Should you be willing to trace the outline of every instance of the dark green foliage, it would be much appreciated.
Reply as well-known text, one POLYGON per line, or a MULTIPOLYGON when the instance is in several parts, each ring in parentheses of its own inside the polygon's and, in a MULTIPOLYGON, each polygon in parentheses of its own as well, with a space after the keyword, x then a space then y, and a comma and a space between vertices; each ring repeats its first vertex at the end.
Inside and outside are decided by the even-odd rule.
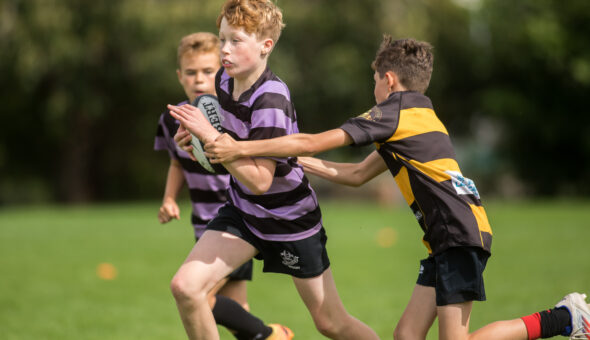
MULTIPOLYGON (((565 194, 582 195, 590 194, 590 119, 584 101, 590 90, 590 4, 586 1, 494 1, 490 0, 398 1, 319 1, 304 0, 298 1, 279 1, 287 26, 270 60, 271 69, 289 85, 298 114, 300 131, 317 132, 339 126, 347 117, 360 114, 374 105, 371 63, 384 32, 397 38, 414 37, 434 44, 435 68, 428 94, 456 144, 464 174, 475 179, 484 192, 502 193, 500 177, 513 173, 525 186, 526 192, 545 195, 565 194)), ((0 203, 59 200, 68 202, 158 197, 163 189, 167 155, 151 151, 156 120, 167 104, 185 99, 174 74, 176 45, 182 35, 201 30, 216 32, 215 22, 222 1, 140 1, 14 0, 0 2, 0 102, 2 108, 0 130, 0 203)), ((323 156, 355 161, 369 151, 347 148, 323 156)))

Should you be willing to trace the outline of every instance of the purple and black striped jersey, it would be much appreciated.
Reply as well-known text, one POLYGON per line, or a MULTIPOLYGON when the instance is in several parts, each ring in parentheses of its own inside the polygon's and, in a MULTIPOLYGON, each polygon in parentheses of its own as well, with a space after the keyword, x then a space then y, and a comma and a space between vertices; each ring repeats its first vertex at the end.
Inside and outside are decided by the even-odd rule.
POLYGON ((463 176, 459 167, 451 141, 446 129, 435 113, 429 98, 417 92, 396 92, 364 114, 350 119, 340 127, 352 137, 355 145, 365 145, 375 143, 379 152, 396 180, 401 192, 414 214, 424 232, 423 241, 430 253, 436 254, 451 247, 462 246, 470 246, 479 247, 490 253, 492 238, 492 232, 478 192, 473 181, 463 176))
MULTIPOLYGON (((272 158, 276 163, 276 168, 270 189, 262 195, 255 195, 232 176, 230 181, 229 200, 241 213, 247 227, 259 238, 271 241, 292 241, 306 238, 320 231, 322 227, 321 213, 315 194, 303 172, 302 167, 298 165, 295 158, 272 158)), ((237 101, 232 98, 234 80, 222 69, 216 74, 216 89, 223 117, 222 128, 236 140, 262 140, 292 134, 298 132, 296 115, 287 85, 267 68, 251 88, 244 92, 237 101)))
MULTIPOLYGON (((174 140, 174 136, 179 126, 179 122, 170 115, 168 111, 160 115, 154 146, 154 150, 167 150, 171 158, 179 161, 182 167, 185 181, 189 189, 190 198, 192 205, 192 212, 191 221, 193 225, 196 237, 200 237, 204 231, 207 223, 216 215, 220 207, 224 205, 227 201, 227 190, 229 186, 229 175, 225 174, 213 174, 206 170, 197 162, 191 160, 188 154, 177 146, 174 140)), ((189 102, 185 101, 178 104, 179 105, 187 104, 189 102)))

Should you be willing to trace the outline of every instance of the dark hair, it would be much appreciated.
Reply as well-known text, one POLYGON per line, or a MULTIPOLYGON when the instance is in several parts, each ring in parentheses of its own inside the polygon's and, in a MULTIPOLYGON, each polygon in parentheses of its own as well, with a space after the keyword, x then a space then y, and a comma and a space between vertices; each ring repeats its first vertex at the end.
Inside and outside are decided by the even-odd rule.
POLYGON ((429 43, 415 40, 410 38, 406 39, 394 40, 390 35, 384 35, 383 40, 376 54, 375 59, 371 65, 373 69, 379 73, 380 77, 383 77, 387 71, 392 71, 397 75, 400 82, 407 90, 423 93, 427 90, 430 81, 433 68, 433 56, 431 51, 433 47, 429 43))

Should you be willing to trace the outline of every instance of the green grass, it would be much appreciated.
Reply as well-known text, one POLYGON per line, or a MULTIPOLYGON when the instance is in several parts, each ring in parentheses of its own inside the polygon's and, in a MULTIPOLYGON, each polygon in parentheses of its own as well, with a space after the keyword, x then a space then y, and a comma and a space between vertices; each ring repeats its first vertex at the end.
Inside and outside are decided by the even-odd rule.
MULTIPOLYGON (((162 226, 156 220, 158 202, 148 203, 101 205, 82 207, 13 207, 0 209, 0 334, 2 339, 184 339, 185 335, 169 287, 169 281, 193 244, 186 203, 182 221, 162 226), (101 280, 96 274, 97 264, 111 262, 119 272, 115 280, 101 280)), ((494 233, 493 254, 485 274, 488 302, 475 304, 471 325, 473 330, 495 320, 518 317, 549 307, 570 291, 590 292, 590 267, 588 245, 590 237, 590 202, 556 201, 552 202, 489 203, 487 209, 494 233)), ((418 260, 426 256, 419 229, 407 207, 387 208, 364 203, 325 201, 322 205, 333 272, 342 299, 349 312, 373 327, 383 339, 391 339, 391 333, 409 298, 417 275, 418 260), (396 231, 396 243, 387 249, 377 245, 377 232, 386 226, 396 231)), ((297 339, 321 339, 297 294, 290 278, 283 275, 262 273, 260 263, 256 263, 253 283, 248 287, 252 311, 267 322, 283 323, 293 328, 297 339)), ((222 339, 233 339, 227 332, 222 331, 222 339)), ((435 328, 427 339, 437 339, 435 328)))

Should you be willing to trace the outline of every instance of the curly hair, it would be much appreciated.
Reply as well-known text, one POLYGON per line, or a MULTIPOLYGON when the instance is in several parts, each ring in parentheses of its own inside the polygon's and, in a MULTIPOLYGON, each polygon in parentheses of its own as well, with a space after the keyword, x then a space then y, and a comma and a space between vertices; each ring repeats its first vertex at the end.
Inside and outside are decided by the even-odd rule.
POLYGON ((283 22, 282 11, 277 7, 273 1, 269 0, 227 0, 223 6, 220 14, 216 21, 218 29, 224 17, 231 26, 243 28, 248 34, 254 33, 257 38, 270 38, 276 43, 280 36, 282 29, 286 26, 283 22))
POLYGON ((376 54, 375 59, 371 65, 373 69, 379 73, 380 77, 383 77, 387 71, 392 71, 397 75, 400 82, 407 90, 423 93, 427 90, 432 74, 434 58, 432 52, 433 47, 429 43, 415 40, 416 39, 406 39, 394 40, 390 35, 384 35, 383 40, 376 54))

